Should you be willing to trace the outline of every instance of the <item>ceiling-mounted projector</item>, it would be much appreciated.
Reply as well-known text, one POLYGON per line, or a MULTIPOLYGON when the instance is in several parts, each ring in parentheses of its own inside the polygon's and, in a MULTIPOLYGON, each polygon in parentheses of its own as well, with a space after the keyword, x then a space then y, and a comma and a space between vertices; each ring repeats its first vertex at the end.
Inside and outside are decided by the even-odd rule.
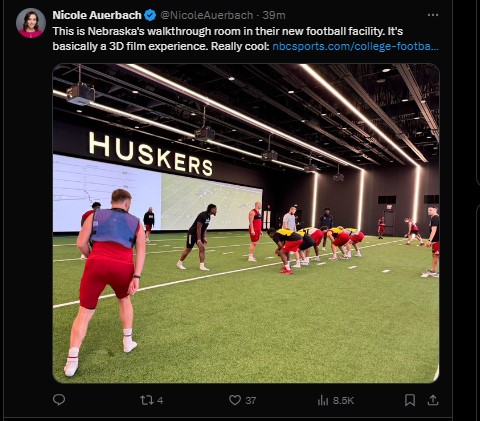
POLYGON ((214 140, 215 136, 215 131, 208 126, 195 130, 194 133, 195 139, 202 141, 210 140, 214 140))
POLYGON ((333 176, 333 181, 344 181, 344 175, 340 173, 338 173, 333 176))
POLYGON ((73 85, 66 89, 67 101, 68 102, 81 106, 87 105, 91 102, 95 102, 95 91, 94 87, 81 82, 79 82, 73 85))
POLYGON ((311 164, 304 166, 304 171, 309 173, 318 171, 318 167, 317 169, 316 165, 311 164))
POLYGON ((264 150, 261 155, 261 159, 264 161, 270 161, 277 160, 278 158, 278 153, 273 150, 264 150))

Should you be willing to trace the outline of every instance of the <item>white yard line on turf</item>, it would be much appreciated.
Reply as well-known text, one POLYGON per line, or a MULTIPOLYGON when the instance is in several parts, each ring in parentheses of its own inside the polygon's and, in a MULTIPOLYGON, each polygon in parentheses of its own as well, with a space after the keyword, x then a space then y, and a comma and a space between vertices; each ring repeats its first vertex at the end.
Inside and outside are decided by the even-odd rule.
MULTIPOLYGON (((138 289, 138 292, 156 288, 188 282, 209 278, 221 276, 251 270, 259 269, 272 266, 281 264, 282 262, 278 262, 268 264, 260 265, 224 272, 200 276, 199 277, 189 278, 151 286, 138 289)), ((55 305, 53 305, 53 309, 67 306, 79 304, 79 300, 55 305)), ((116 294, 109 294, 98 297, 99 299, 114 298, 116 294)), ((65 259, 53 262, 59 262, 75 260, 81 260, 77 258, 75 259, 65 259)), ((326 256, 332 253, 324 253, 319 256, 326 256)), ((316 265, 321 265, 326 264, 326 262, 321 262, 316 265)), ((272 256, 273 257, 266 257, 266 259, 276 258, 272 256)), ((366 246, 364 248, 374 247, 372 246, 366 246)), ((166 253, 164 252, 153 252, 156 253, 166 253)), ((386 242, 381 244, 387 244, 386 242)))
MULTIPOLYGON (((173 246, 176 250, 154 251, 148 251, 147 254, 172 253, 178 253, 178 249, 183 249, 183 246, 173 246)), ((391 244, 395 243, 399 241, 404 241, 402 240, 396 240, 388 242, 383 242, 380 244, 374 244, 367 246, 360 247, 362 249, 367 249, 373 247, 391 244)), ((224 248, 241 247, 247 247, 251 244, 249 243, 245 244, 240 244, 221 246, 222 245, 216 246, 216 249, 224 248)), ((53 260, 54 263, 59 262, 81 260, 79 256, 79 258, 53 260)), ((268 242, 258 243, 257 246, 272 245, 272 243, 268 242)), ((320 255, 325 256, 332 254, 330 251, 320 255)), ((206 252, 211 252, 215 251, 214 249, 208 250, 207 248, 206 252)))
MULTIPOLYGON (((235 273, 267 267, 275 265, 278 265, 282 262, 273 263, 264 265, 254 266, 248 268, 244 268, 225 272, 212 274, 179 280, 161 284, 154 285, 138 289, 137 293, 139 292, 157 288, 188 282, 209 278, 221 276, 230 274, 235 273)), ((53 306, 53 309, 77 304, 79 304, 79 301, 70 302, 56 305, 53 306)), ((115 297, 115 294, 108 294, 99 297, 99 299, 111 298, 115 297)))

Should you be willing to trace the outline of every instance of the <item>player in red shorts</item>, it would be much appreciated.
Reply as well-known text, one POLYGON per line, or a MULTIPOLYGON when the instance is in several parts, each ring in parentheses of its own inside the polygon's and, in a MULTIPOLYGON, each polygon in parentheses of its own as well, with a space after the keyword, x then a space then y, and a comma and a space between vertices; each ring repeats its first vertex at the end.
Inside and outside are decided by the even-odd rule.
POLYGON ((355 228, 347 228, 343 231, 349 233, 350 237, 349 241, 346 244, 346 251, 345 255, 349 258, 351 258, 351 252, 352 246, 355 248, 356 252, 356 257, 362 257, 358 243, 359 243, 363 240, 364 236, 363 232, 359 231, 355 228))
POLYGON ((416 223, 414 223, 412 218, 404 218, 404 222, 408 223, 409 229, 407 236, 408 238, 407 244, 406 242, 405 245, 410 245, 412 240, 416 237, 420 242, 420 246, 424 245, 422 238, 419 233, 419 228, 416 223))
MULTIPOLYGON (((315 260, 320 261, 319 250, 319 246, 324 236, 324 232, 320 228, 312 227, 308 227, 299 230, 298 232, 302 235, 302 233, 309 235, 314 241, 313 247, 315 251, 316 257, 315 255, 315 260)), ((302 264, 308 265, 310 257, 310 247, 305 252, 305 256, 304 260, 302 264)), ((326 231, 326 226, 325 229, 326 231)))
MULTIPOLYGON (((145 238, 143 226, 137 217, 129 213, 132 197, 128 190, 118 189, 111 194, 111 209, 99 209, 88 216, 78 235, 76 243, 79 250, 88 257, 80 282, 79 295, 79 306, 77 314, 71 328, 68 354, 64 372, 67 377, 72 377, 78 369, 79 352, 88 330, 90 322, 95 314, 100 295, 108 285, 112 288, 117 298, 120 319, 123 331, 123 352, 130 353, 138 344, 132 340, 134 310, 130 297, 138 291, 139 283, 145 260, 146 251, 145 238), (90 240, 94 242, 90 249, 90 240)), ((90 351, 90 357, 86 359, 91 361, 95 352, 90 351)))
POLYGON ((379 218, 378 223, 378 239, 383 239, 383 235, 385 228, 385 221, 383 216, 379 218))
POLYGON ((429 276, 435 277, 439 277, 439 273, 437 269, 439 262, 440 251, 439 234, 439 219, 438 210, 436 206, 429 206, 427 210, 428 214, 431 218, 429 223, 430 229, 429 238, 426 244, 427 247, 432 247, 432 264, 431 269, 421 275, 425 278, 429 276))
POLYGON ((285 274, 292 274, 293 272, 291 269, 288 258, 290 252, 295 253, 297 260, 297 264, 293 267, 301 267, 300 263, 299 254, 298 252, 301 244, 303 243, 303 237, 299 234, 290 230, 284 229, 283 228, 276 230, 273 228, 268 228, 267 233, 277 245, 278 247, 275 252, 281 259, 284 264, 280 273, 285 274))
POLYGON ((262 229, 262 213, 261 215, 262 204, 260 201, 256 201, 254 209, 249 212, 249 232, 251 243, 249 248, 249 252, 248 261, 256 261, 254 254, 255 247, 261 235, 263 234, 262 229))
MULTIPOLYGON (((342 226, 338 226, 330 229, 326 229, 325 235, 330 239, 331 243, 331 247, 333 254, 332 258, 329 259, 333 261, 338 261, 337 252, 337 248, 340 248, 344 259, 349 259, 346 255, 343 246, 349 241, 350 237, 349 232, 344 232, 344 228, 342 226)), ((322 229, 327 227, 321 227, 322 229)))

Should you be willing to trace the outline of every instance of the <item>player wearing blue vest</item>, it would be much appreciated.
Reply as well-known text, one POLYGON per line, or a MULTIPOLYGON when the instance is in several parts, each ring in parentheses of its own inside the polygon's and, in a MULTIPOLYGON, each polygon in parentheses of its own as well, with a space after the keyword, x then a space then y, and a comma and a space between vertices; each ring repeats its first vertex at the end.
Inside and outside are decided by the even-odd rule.
POLYGON ((108 284, 113 290, 118 300, 120 316, 123 330, 123 350, 127 353, 133 350, 138 344, 132 340, 132 332, 134 312, 130 297, 138 290, 140 277, 144 266, 146 252, 145 235, 143 226, 138 218, 128 213, 131 205, 132 198, 128 190, 118 189, 112 192, 111 201, 111 209, 99 209, 87 217, 77 238, 77 247, 84 255, 88 257, 80 283, 80 307, 71 329, 70 346, 64 372, 67 377, 71 377, 77 372, 79 351, 88 329, 89 324, 94 314, 100 295, 108 284), (136 250, 135 257, 133 251, 134 246, 136 250), (93 244, 90 249, 90 240, 93 244))

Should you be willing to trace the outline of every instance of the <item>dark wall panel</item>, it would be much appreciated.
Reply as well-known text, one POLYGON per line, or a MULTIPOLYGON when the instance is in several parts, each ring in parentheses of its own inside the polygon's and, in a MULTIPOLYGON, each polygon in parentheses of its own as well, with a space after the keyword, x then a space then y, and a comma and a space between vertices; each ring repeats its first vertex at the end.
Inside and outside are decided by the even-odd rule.
MULTIPOLYGON (((261 160, 251 165, 237 161, 226 160, 222 155, 209 152, 201 148, 161 140, 157 141, 134 134, 125 140, 125 134, 116 134, 115 128, 110 126, 82 127, 54 119, 53 128, 53 152, 67 155, 116 163, 160 171, 261 188, 264 193, 263 199, 264 211, 269 207, 272 212, 272 225, 279 226, 284 215, 292 205, 297 205, 299 221, 304 226, 311 226, 314 196, 313 191, 315 175, 293 170, 272 168, 270 164, 262 166, 261 160), (171 152, 169 156, 179 153, 188 157, 193 156, 201 161, 206 160, 211 161, 212 174, 180 172, 175 170, 170 159, 171 168, 143 164, 140 159, 137 148, 139 143, 151 146, 154 151, 154 157, 158 149, 171 152), (110 149, 110 156, 93 155, 89 149, 88 135, 90 130, 94 130, 99 139, 106 134, 111 137, 111 143, 119 135, 123 154, 128 152, 128 142, 134 142, 134 156, 128 163, 117 157, 113 145, 110 149)), ((388 215, 388 221, 392 221, 392 226, 387 229, 386 233, 402 237, 408 228, 403 219, 412 214, 416 169, 411 164, 392 169, 374 168, 366 171, 364 179, 363 214, 361 229, 368 235, 375 235, 377 231, 377 221, 386 209, 386 204, 378 204, 378 196, 396 196, 396 202, 392 207, 393 212, 388 215)), ((344 174, 344 181, 334 181, 333 177, 337 170, 318 174, 315 226, 326 207, 330 207, 334 220, 334 224, 349 227, 356 227, 358 219, 358 203, 360 192, 360 172, 354 169, 345 168, 340 171, 344 174)), ((437 163, 424 165, 421 169, 421 176, 419 186, 417 222, 422 236, 428 235, 428 221, 427 210, 428 204, 424 204, 424 195, 440 195, 440 177, 437 163)), ((248 224, 248 215, 246 215, 246 228, 248 224)))

